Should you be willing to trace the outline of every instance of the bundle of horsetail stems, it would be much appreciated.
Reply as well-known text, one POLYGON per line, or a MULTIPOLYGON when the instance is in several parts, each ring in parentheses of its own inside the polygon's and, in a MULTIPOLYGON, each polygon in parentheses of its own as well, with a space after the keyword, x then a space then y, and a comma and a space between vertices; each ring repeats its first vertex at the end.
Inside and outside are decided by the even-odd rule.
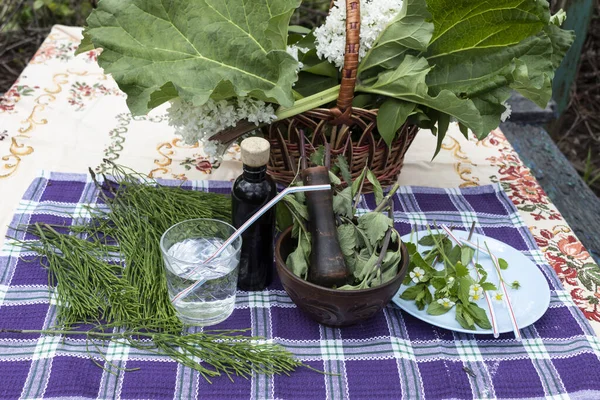
POLYGON ((211 218, 229 222, 231 205, 229 196, 163 185, 129 169, 112 163, 110 174, 100 181, 90 169, 98 191, 98 202, 87 206, 90 218, 74 222, 73 226, 59 226, 40 223, 12 228, 37 236, 36 240, 13 240, 26 251, 38 254, 42 264, 48 271, 50 292, 56 297, 57 311, 57 326, 43 330, 0 329, 0 332, 83 335, 96 349, 104 362, 103 366, 91 357, 95 363, 113 373, 117 366, 109 362, 102 354, 100 345, 109 340, 170 357, 183 364, 198 371, 210 382, 210 377, 222 375, 248 377, 254 373, 273 374, 288 373, 303 365, 287 350, 260 337, 252 337, 242 334, 248 329, 220 331, 186 332, 169 299, 159 242, 162 234, 171 226, 184 220, 196 218, 211 218), (86 331, 74 328, 83 324, 92 324, 93 328, 86 331))

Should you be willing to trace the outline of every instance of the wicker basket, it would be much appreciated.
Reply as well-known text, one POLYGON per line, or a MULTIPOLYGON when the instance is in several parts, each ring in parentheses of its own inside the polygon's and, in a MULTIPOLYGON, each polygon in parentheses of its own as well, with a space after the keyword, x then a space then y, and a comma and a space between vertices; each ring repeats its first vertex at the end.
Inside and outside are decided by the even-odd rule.
POLYGON ((346 0, 347 17, 346 22, 346 49, 339 95, 336 106, 330 109, 314 109, 284 120, 274 122, 268 128, 268 136, 271 143, 271 153, 268 168, 271 175, 278 182, 288 184, 292 181, 297 171, 301 154, 300 142, 304 144, 304 151, 308 157, 321 145, 325 146, 332 158, 344 153, 350 166, 353 178, 360 174, 366 164, 375 174, 383 186, 394 184, 401 169, 406 151, 415 138, 418 128, 414 126, 404 125, 389 148, 377 131, 376 124, 377 110, 368 110, 352 107, 358 64, 360 24, 360 6, 358 0, 346 0))

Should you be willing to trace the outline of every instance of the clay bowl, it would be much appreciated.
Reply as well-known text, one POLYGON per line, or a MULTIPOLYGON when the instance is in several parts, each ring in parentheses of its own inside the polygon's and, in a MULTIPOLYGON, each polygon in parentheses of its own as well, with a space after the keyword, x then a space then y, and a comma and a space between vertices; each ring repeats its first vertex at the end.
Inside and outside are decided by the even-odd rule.
POLYGON ((371 317, 387 305, 400 287, 407 271, 409 259, 407 250, 403 242, 401 250, 402 258, 398 273, 396 277, 383 285, 368 289, 350 291, 330 289, 313 284, 298 277, 286 266, 285 261, 289 255, 296 247, 296 239, 291 239, 291 228, 280 235, 275 248, 276 266, 282 285, 295 304, 313 319, 321 324, 338 327, 352 325, 371 317))

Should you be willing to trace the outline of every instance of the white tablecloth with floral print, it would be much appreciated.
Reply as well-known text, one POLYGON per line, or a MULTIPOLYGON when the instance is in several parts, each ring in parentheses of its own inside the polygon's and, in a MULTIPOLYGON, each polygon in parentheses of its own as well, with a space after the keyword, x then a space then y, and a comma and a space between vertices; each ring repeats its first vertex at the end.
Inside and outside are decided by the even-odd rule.
MULTIPOLYGON (((124 97, 113 80, 102 72, 96 62, 97 55, 94 51, 77 56, 73 55, 81 36, 81 28, 55 26, 19 79, 0 102, 0 246, 3 241, 5 230, 25 190, 40 170, 85 173, 89 166, 97 171, 104 171, 103 159, 113 160, 156 178, 232 180, 240 173, 239 150, 236 145, 230 149, 220 166, 211 164, 203 153, 202 146, 186 146, 174 135, 165 118, 165 107, 155 110, 148 116, 134 117, 128 112, 124 97)), ((407 154, 400 181, 403 185, 412 185, 444 187, 473 186, 499 182, 520 211, 546 257, 596 331, 600 334, 600 270, 503 135, 499 130, 493 131, 484 141, 466 140, 453 125, 438 157, 431 163, 435 142, 434 136, 425 131, 420 132, 407 154)))

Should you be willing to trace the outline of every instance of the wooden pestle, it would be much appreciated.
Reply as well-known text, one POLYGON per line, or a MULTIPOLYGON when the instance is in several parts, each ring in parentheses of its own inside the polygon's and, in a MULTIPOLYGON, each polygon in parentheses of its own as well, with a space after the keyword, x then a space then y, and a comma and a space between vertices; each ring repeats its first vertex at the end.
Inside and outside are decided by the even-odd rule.
MULTIPOLYGON (((337 231, 333 209, 333 191, 308 192, 305 194, 309 217, 309 230, 311 234, 312 244, 308 274, 308 281, 324 287, 339 287, 348 283, 350 272, 347 267, 337 237, 337 231)), ((304 185, 330 184, 329 174, 327 168, 320 166, 303 169, 302 173, 304 185)))

